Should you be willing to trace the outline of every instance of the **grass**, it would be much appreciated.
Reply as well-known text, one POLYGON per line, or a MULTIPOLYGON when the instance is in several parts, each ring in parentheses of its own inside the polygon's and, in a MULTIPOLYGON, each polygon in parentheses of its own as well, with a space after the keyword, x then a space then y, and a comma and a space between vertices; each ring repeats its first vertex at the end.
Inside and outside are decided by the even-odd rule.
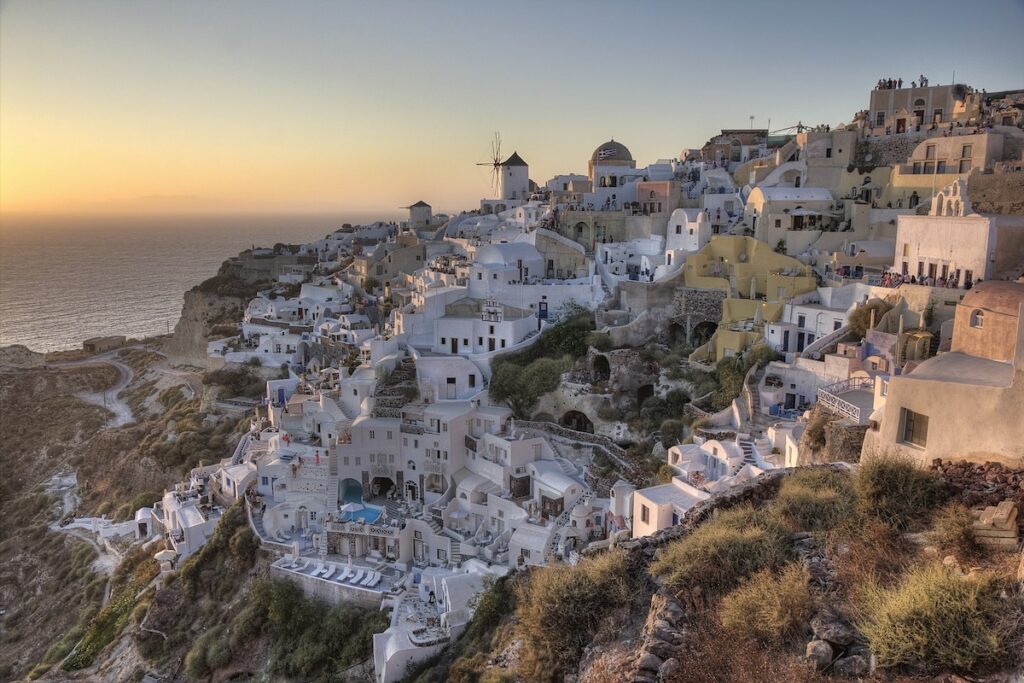
POLYGON ((896 586, 888 587, 868 587, 860 601, 857 626, 868 639, 879 666, 884 668, 905 667, 930 673, 951 670, 961 673, 976 673, 1010 665, 1019 657, 1021 612, 1021 596, 1000 597, 1009 588, 1009 581, 988 573, 978 573, 967 576, 936 561, 910 569, 896 586))
POLYGON ((561 680, 562 675, 576 664, 604 618, 617 608, 627 605, 634 594, 624 552, 609 552, 596 557, 586 559, 574 566, 556 565, 533 571, 528 582, 518 587, 516 617, 524 644, 519 673, 529 680, 561 680))
POLYGON ((159 572, 158 564, 139 547, 134 553, 123 560, 113 578, 114 585, 110 600, 89 623, 82 638, 78 643, 70 657, 64 663, 63 668, 67 671, 76 671, 90 666, 100 652, 110 644, 121 632, 128 623, 142 591, 159 572))
POLYGON ((850 521, 855 512, 856 500, 849 476, 844 473, 818 468, 798 471, 784 480, 772 508, 792 530, 813 532, 830 531, 850 521))
POLYGON ((719 619, 724 630, 730 634, 771 646, 782 646, 800 639, 813 613, 814 602, 809 590, 807 573, 800 564, 790 563, 777 574, 766 569, 755 574, 735 589, 723 597, 718 609, 719 619))
POLYGON ((928 534, 929 540, 943 550, 952 551, 963 560, 976 556, 980 550, 972 528, 973 518, 970 510, 961 503, 951 503, 938 510, 932 520, 932 527, 928 534))
POLYGON ((941 482, 933 473, 919 468, 907 458, 891 455, 882 455, 869 458, 861 462, 854 482, 858 501, 857 510, 866 518, 875 518, 898 530, 908 530, 920 527, 933 509, 941 502, 945 495, 941 482))
POLYGON ((790 550, 788 535, 778 521, 769 513, 744 505, 721 513, 698 527, 688 536, 664 547, 650 568, 651 573, 665 580, 668 586, 680 596, 688 594, 692 601, 699 602, 705 597, 715 597, 733 589, 745 579, 758 571, 779 569, 789 558, 790 550))

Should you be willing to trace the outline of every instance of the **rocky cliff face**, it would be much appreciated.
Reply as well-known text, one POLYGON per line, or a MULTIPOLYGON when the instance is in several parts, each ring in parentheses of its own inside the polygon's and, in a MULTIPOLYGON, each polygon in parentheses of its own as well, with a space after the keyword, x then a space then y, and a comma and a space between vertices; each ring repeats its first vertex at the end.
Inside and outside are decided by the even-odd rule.
POLYGON ((211 333, 216 325, 234 325, 241 319, 248 301, 244 297, 222 295, 194 289, 185 293, 181 316, 175 327, 173 335, 166 343, 163 350, 173 363, 193 365, 201 367, 206 367, 206 347, 209 340, 216 337, 211 333))

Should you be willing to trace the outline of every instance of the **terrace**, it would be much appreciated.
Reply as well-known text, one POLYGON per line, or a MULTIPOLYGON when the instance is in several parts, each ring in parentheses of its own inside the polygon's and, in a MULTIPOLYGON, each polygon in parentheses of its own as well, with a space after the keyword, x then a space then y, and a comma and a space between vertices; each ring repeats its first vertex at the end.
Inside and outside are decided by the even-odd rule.
POLYGON ((873 406, 874 396, 874 378, 868 377, 857 377, 832 384, 818 389, 818 402, 826 409, 833 413, 849 419, 858 424, 866 424, 873 406))

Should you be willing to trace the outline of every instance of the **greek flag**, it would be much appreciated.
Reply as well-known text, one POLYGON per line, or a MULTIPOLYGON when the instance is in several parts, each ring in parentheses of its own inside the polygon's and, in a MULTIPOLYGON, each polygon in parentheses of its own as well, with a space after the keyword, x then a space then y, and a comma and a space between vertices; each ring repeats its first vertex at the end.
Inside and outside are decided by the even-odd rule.
POLYGON ((598 160, 603 160, 608 158, 614 155, 616 151, 614 148, 605 148, 598 151, 598 160))

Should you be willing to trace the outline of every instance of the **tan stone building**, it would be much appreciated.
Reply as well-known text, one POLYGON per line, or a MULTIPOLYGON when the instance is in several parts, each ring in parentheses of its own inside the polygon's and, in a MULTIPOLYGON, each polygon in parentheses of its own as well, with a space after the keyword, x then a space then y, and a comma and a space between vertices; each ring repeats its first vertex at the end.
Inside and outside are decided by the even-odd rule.
POLYGON ((908 456, 925 466, 936 458, 977 461, 1000 461, 1017 468, 1024 464, 1024 283, 991 281, 979 284, 966 295, 957 307, 951 350, 908 369, 904 374, 876 381, 874 410, 864 444, 863 457, 897 453, 908 456))

